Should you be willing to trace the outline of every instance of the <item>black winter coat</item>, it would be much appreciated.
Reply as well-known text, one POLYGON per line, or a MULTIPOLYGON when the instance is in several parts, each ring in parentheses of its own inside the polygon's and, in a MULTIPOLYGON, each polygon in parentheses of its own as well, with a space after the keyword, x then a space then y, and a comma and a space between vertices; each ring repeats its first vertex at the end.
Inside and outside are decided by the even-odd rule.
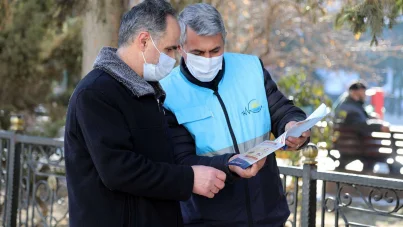
POLYGON ((169 140, 168 131, 162 108, 158 102, 155 94, 137 96, 121 83, 116 80, 108 73, 99 69, 94 69, 80 82, 70 100, 67 117, 65 140, 65 151, 69 204, 70 227, 115 227, 126 226, 135 227, 182 226, 182 217, 180 211, 179 200, 187 200, 191 196, 193 185, 193 172, 191 167, 174 165, 173 147, 169 140))

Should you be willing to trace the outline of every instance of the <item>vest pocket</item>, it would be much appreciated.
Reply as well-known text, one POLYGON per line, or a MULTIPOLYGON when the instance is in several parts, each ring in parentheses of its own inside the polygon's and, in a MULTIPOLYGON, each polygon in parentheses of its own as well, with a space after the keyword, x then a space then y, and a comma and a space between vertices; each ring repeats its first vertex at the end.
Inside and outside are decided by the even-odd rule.
POLYGON ((196 106, 198 107, 193 107, 179 110, 174 112, 179 124, 183 124, 202 120, 207 119, 213 117, 212 111, 210 109, 205 106, 196 106))

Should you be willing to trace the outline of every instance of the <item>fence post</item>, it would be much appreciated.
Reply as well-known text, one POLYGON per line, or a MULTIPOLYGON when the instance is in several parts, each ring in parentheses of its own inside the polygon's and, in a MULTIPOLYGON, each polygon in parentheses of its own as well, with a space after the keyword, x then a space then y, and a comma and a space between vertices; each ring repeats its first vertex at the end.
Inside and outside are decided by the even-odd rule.
POLYGON ((7 153, 7 163, 6 167, 7 175, 6 182, 5 205, 4 210, 5 208, 5 216, 4 225, 7 226, 11 226, 11 217, 12 213, 11 209, 12 205, 13 180, 14 175, 13 169, 14 171, 15 145, 15 134, 13 134, 10 139, 8 148, 7 153))
POLYGON ((313 171, 317 171, 316 160, 315 160, 318 154, 318 149, 315 144, 310 143, 307 147, 302 150, 302 153, 304 157, 303 164, 303 175, 302 198, 301 221, 301 227, 314 227, 316 224, 316 199, 317 189, 316 184, 317 186, 316 179, 312 180, 311 176, 313 171))
POLYGON ((20 179, 21 155, 22 149, 21 143, 16 142, 18 143, 15 144, 15 149, 13 177, 12 181, 13 181, 12 191, 11 210, 11 220, 10 227, 16 227, 17 225, 18 212, 19 204, 19 195, 20 179))
POLYGON ((5 226, 10 227, 16 227, 17 225, 18 212, 19 198, 20 176, 20 169, 21 165, 20 160, 22 149, 21 151, 22 146, 16 139, 18 133, 23 133, 24 127, 24 120, 21 114, 17 116, 12 116, 10 120, 11 124, 11 130, 13 131, 13 135, 10 141, 10 149, 8 152, 7 180, 6 199, 7 197, 6 211, 5 209, 6 215, 5 226))
POLYGON ((14 133, 10 140, 10 144, 8 152, 7 161, 8 165, 7 166, 7 185, 6 192, 5 221, 4 219, 5 226, 16 227, 17 223, 18 201, 19 189, 20 151, 21 147, 17 145, 16 139, 16 134, 14 133))

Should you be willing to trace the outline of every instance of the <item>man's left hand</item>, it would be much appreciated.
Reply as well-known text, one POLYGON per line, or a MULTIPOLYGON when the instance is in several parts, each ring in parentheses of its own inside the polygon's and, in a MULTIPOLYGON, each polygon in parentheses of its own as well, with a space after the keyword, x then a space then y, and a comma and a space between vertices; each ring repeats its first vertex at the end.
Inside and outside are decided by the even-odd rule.
MULTIPOLYGON (((298 150, 307 140, 309 138, 311 134, 309 130, 307 131, 306 131, 299 137, 298 138, 294 137, 288 137, 286 140, 287 150, 298 150)), ((296 121, 291 121, 286 124, 285 129, 286 131, 291 128, 291 127, 297 123, 296 121)))

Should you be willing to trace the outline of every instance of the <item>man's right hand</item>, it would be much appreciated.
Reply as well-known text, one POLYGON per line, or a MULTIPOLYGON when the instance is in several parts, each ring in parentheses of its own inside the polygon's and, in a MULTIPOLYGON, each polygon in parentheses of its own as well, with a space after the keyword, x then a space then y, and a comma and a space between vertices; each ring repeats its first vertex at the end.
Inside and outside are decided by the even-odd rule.
POLYGON ((381 128, 381 132, 385 132, 390 133, 390 124, 387 122, 383 121, 381 128))
POLYGON ((215 194, 217 194, 220 190, 224 188, 225 184, 226 174, 223 172, 214 168, 206 166, 192 166, 192 167, 194 174, 194 178, 193 193, 204 196, 209 198, 213 198, 215 194))
POLYGON ((383 125, 382 127, 381 125, 381 132, 385 132, 390 133, 390 128, 387 126, 383 125))
MULTIPOLYGON (((229 165, 229 170, 239 175, 240 177, 245 178, 251 178, 257 175, 257 174, 264 165, 267 157, 266 157, 251 165, 253 166, 246 168, 248 169, 243 169, 237 166, 233 165, 229 165)), ((233 160, 239 156, 240 155, 234 155, 234 156, 230 158, 228 162, 232 161, 233 160)))

